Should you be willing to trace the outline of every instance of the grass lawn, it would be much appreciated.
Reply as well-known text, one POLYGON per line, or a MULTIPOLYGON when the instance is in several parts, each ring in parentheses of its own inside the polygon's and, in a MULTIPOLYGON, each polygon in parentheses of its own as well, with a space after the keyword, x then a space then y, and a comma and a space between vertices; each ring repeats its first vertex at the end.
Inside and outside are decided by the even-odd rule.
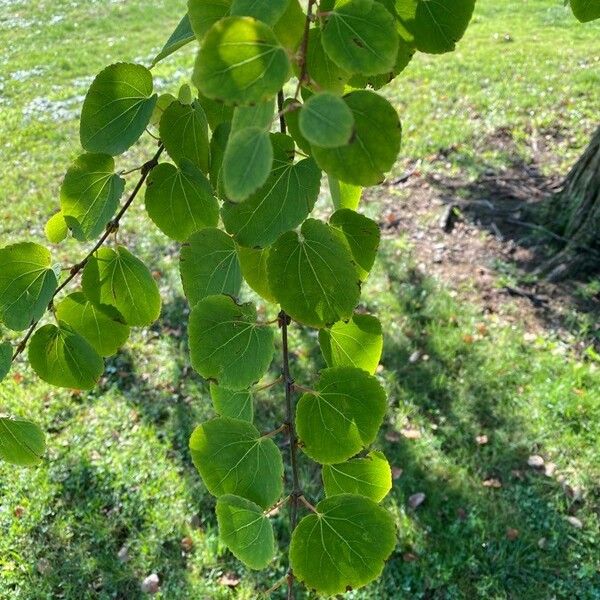
MULTIPOLYGON (((389 392, 389 417, 377 443, 397 470, 392 493, 385 502, 399 523, 398 545, 380 581, 347 597, 358 599, 600 599, 600 363, 579 356, 552 335, 531 335, 526 323, 514 325, 467 302, 448 284, 434 280, 416 266, 408 241, 389 236, 382 245, 379 262, 364 291, 364 306, 382 319, 387 338, 379 376, 389 392), (532 454, 545 458, 548 474, 526 465, 532 454), (421 492, 427 496, 420 507, 410 509, 409 496, 421 492)), ((124 349, 110 361, 99 389, 85 395, 53 390, 39 381, 23 361, 0 387, 0 412, 33 418, 48 432, 48 453, 41 467, 24 471, 0 465, 0 599, 141 599, 140 582, 153 571, 160 575, 162 600, 256 598, 285 574, 286 563, 274 562, 267 573, 246 572, 218 541, 213 503, 191 464, 186 442, 196 423, 211 416, 207 385, 188 368, 185 303, 177 276, 177 247, 147 225, 141 201, 128 215, 119 236, 154 268, 163 291, 162 319, 149 330, 137 331, 124 349), (224 574, 240 579, 233 589, 222 583, 224 574)), ((498 130, 509 130, 521 159, 527 160, 542 144, 547 173, 562 173, 581 151, 598 121, 600 78, 600 25, 579 25, 558 0, 479 0, 473 24, 456 53, 438 57, 419 56, 385 93, 397 106, 404 124, 405 146, 397 170, 420 158, 426 170, 428 156, 451 150, 446 170, 476 175, 491 165, 500 168, 514 158, 485 143, 498 130)), ((91 77, 107 64, 121 60, 149 62, 179 19, 173 7, 186 5, 182 0, 88 0, 0 0, 0 244, 42 239, 44 221, 56 210, 61 176, 78 152, 77 115, 91 77)), ((308 385, 322 364, 313 334, 295 327, 292 338, 293 368, 297 381, 308 385)), ((190 76, 192 47, 154 69, 159 91, 173 91, 190 76)), ((270 390, 258 395, 257 421, 263 429, 282 420, 282 398, 270 390)), ((54 249, 55 259, 71 265, 83 250, 69 241, 54 249)), ((139 165, 152 147, 147 141, 128 154, 118 168, 139 165)), ((319 472, 304 462, 303 472, 313 499, 318 500, 319 472)), ((279 539, 286 543, 286 520, 283 514, 275 520, 279 539)))

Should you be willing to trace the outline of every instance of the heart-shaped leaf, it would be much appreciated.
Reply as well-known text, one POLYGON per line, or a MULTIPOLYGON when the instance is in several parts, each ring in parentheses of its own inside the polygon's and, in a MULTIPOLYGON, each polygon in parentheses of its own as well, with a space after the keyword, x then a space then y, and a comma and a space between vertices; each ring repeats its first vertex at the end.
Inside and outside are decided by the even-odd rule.
POLYGON ((11 464, 19 466, 31 466, 39 463, 45 450, 45 437, 41 429, 35 424, 29 421, 22 419, 15 419, 0 417, 0 458, 11 464))

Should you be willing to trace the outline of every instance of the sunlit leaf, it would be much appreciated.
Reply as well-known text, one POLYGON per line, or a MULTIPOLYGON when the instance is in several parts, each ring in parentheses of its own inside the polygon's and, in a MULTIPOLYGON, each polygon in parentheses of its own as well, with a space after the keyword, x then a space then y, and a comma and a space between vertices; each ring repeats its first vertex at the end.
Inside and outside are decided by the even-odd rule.
POLYGON ((380 241, 380 232, 379 225, 374 221, 350 209, 340 209, 333 214, 330 219, 330 225, 340 230, 345 237, 349 245, 354 261, 358 265, 362 280, 366 279, 375 261, 380 241))
POLYGON ((150 120, 157 100, 157 95, 153 93, 153 84, 151 72, 141 65, 126 63, 117 63, 106 68, 95 78, 88 92, 83 105, 80 124, 81 144, 86 151, 94 153, 102 153, 115 156, 124 152, 136 142, 144 131, 150 120))
POLYGON ((285 50, 279 43, 272 30, 265 24, 250 17, 229 17, 217 22, 207 34, 197 60, 193 78, 194 83, 205 96, 234 105, 246 105, 264 101, 277 94, 290 75, 290 64, 285 50))
POLYGON ((388 101, 376 93, 368 91, 356 91, 346 95, 345 100, 353 113, 355 121, 355 132, 350 144, 336 148, 330 149, 313 146, 313 155, 318 165, 331 176, 344 182, 360 186, 370 186, 383 182, 384 174, 392 168, 399 152, 401 139, 401 125, 396 111, 388 101))
POLYGON ((268 177, 273 163, 273 151, 268 131, 255 127, 248 127, 235 132, 230 136, 223 159, 222 172, 224 186, 227 196, 231 201, 240 202, 246 199, 264 184, 268 177))
POLYGON ((87 390, 94 388, 98 382, 104 370, 104 363, 101 357, 86 340, 67 325, 61 323, 59 327, 49 324, 42 327, 33 335, 29 344, 28 355, 31 366, 37 375, 44 381, 54 386, 72 389, 87 390))
POLYGON ((51 255, 47 249, 35 243, 19 243, 0 249, 0 319, 8 328, 18 331, 24 330, 35 321, 39 320, 46 310, 52 298, 57 286, 56 274, 51 267, 51 255))
POLYGON ((262 508, 255 503, 235 495, 223 495, 217 499, 216 511, 220 537, 222 541, 237 558, 250 568, 258 570, 266 568, 274 557, 275 547, 273 528, 269 520, 264 514, 262 508))
POLYGON ((333 148, 347 144, 353 135, 354 123, 354 115, 342 98, 330 92, 322 92, 311 96, 303 106, 299 116, 299 127, 304 138, 311 144, 326 148, 333 148))
POLYGON ((148 214, 153 221, 167 236, 178 241, 185 241, 193 233, 203 228, 216 226, 219 218, 219 207, 211 186, 205 176, 193 163, 184 159, 178 168, 168 163, 163 163, 157 166, 151 173, 147 181, 147 187, 145 195, 145 203, 148 214))
POLYGON ((329 16, 322 33, 322 44, 329 57, 341 68, 351 73, 360 73, 366 75, 384 73, 392 70, 396 60, 399 42, 394 18, 383 5, 373 0, 348 0, 337 4, 329 16))
POLYGON ((187 243, 182 247, 180 259, 180 270, 184 291, 192 307, 200 300, 208 296, 222 294, 237 296, 241 288, 242 278, 235 245, 231 237, 224 232, 216 228, 206 228, 191 236, 187 243))
POLYGON ((295 228, 303 222, 312 210, 319 195, 321 174, 313 159, 304 159, 296 163, 292 162, 293 150, 293 141, 287 136, 274 136, 275 153, 272 170, 264 186, 240 204, 224 203, 222 210, 223 221, 228 232, 232 234, 240 245, 250 247, 264 247, 274 242, 280 234, 295 228), (292 152, 280 152, 283 147, 280 142, 292 152))
POLYGON ((380 361, 383 347, 383 336, 380 322, 375 317, 356 313, 348 322, 342 321, 334 324, 330 329, 322 329, 319 333, 319 343, 328 366, 333 367, 351 366, 362 369, 374 375, 380 361))
POLYGON ((115 174, 115 166, 114 159, 106 154, 85 154, 78 157, 68 170, 62 184, 60 194, 61 210, 67 225, 76 239, 83 241, 95 239, 102 234, 115 213, 124 190, 125 180, 115 174))
POLYGON ((250 303, 239 305, 229 296, 217 295, 204 298, 195 305, 190 315, 189 326, 189 342, 192 366, 203 377, 214 381, 226 388, 233 390, 244 390, 260 379, 266 372, 272 360, 274 352, 272 327, 257 323, 256 307, 250 303))
POLYGON ((236 391, 227 389, 212 382, 210 388, 210 393, 213 405, 217 413, 221 416, 252 422, 254 413, 252 393, 248 390, 240 390, 236 391))
POLYGON ((65 323, 84 338, 100 355, 105 357, 114 355, 128 339, 131 330, 123 321, 122 317, 114 307, 106 305, 96 305, 90 302, 82 292, 76 292, 63 299, 56 307, 56 315, 60 322, 65 323))
POLYGON ((346 493, 359 495, 367 497, 376 502, 380 502, 389 492, 392 486, 391 468, 383 452, 373 451, 363 458, 353 459, 344 463, 323 466, 322 474, 325 490, 327 497, 346 493))
POLYGON ((178 100, 174 95, 169 93, 164 93, 166 94, 161 94, 158 98, 151 117, 150 121, 150 125, 155 126, 159 126, 160 122, 165 110, 174 102, 178 100))
POLYGON ((396 544, 395 524, 390 514, 371 500, 362 496, 345 494, 325 499, 316 506, 317 513, 303 518, 293 533, 290 549, 290 562, 294 575, 309 588, 326 595, 343 594, 350 589, 357 589, 376 579, 382 572, 385 562, 392 552, 396 544))
POLYGON ((167 152, 176 164, 181 166, 184 160, 190 161, 204 173, 208 173, 210 157, 208 130, 208 122, 200 103, 185 105, 177 101, 170 104, 165 110, 160 122, 160 136, 167 152))
POLYGON ((268 283, 267 264, 269 253, 269 247, 263 248, 250 248, 237 246, 237 252, 240 263, 242 274, 247 284, 260 296, 264 299, 270 302, 276 302, 275 298, 270 289, 268 283))
POLYGON ((29 421, 22 419, 0 417, 0 458, 11 464, 19 466, 32 466, 40 463, 45 450, 45 436, 41 429, 35 424, 29 421))
POLYGON ((281 496, 283 489, 283 463, 281 454, 272 439, 261 436, 260 432, 251 424, 245 421, 227 418, 217 418, 197 426, 191 437, 190 446, 192 459, 210 493, 218 497, 227 494, 233 494, 254 502, 264 509, 273 505, 281 496))
POLYGON ((244 16, 253 17, 271 26, 275 25, 285 13, 291 0, 232 0, 230 14, 233 16, 244 16))
POLYGON ((293 319, 310 326, 320 328, 342 319, 350 318, 359 299, 360 293, 359 277, 347 244, 341 240, 339 234, 327 225, 313 219, 309 219, 303 223, 300 236, 295 232, 284 233, 271 248, 267 265, 270 288, 280 305, 293 319))
POLYGON ((53 215, 47 222, 45 226, 45 234, 47 239, 52 243, 57 244, 63 241, 68 235, 69 230, 65 221, 63 214, 60 211, 53 215))
POLYGON ((96 252, 88 262, 83 272, 82 283, 83 290, 88 299, 98 305, 107 305, 114 306, 124 318, 126 323, 131 326, 146 326, 155 322, 160 315, 161 303, 158 287, 145 264, 121 245, 115 250, 108 248, 102 248, 96 252))
POLYGON ((322 464, 330 464, 342 462, 350 458, 373 442, 382 423, 387 407, 385 392, 375 377, 360 369, 348 367, 337 367, 323 370, 314 391, 303 395, 297 405, 297 428, 304 452, 314 460, 322 464))
POLYGON ((332 197, 333 204, 336 210, 347 208, 353 210, 357 210, 362 194, 362 187, 349 184, 338 180, 333 177, 328 176, 329 189, 332 197))
POLYGON ((194 40, 195 36, 190 23, 189 17, 186 13, 167 41, 165 45, 152 62, 152 66, 163 60, 181 48, 194 40))
POLYGON ((306 17, 300 4, 299 0, 289 0, 286 11, 273 27, 274 32, 281 45, 291 51, 295 51, 300 44, 303 34, 306 17))

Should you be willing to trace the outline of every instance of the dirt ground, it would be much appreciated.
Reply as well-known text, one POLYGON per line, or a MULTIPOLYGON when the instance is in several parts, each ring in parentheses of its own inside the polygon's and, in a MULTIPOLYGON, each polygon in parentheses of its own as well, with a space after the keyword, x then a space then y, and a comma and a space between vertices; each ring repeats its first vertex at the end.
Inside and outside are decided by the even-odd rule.
MULTIPOLYGON (((559 284, 546 283, 535 276, 535 271, 556 249, 560 242, 547 230, 533 222, 541 203, 560 188, 561 180, 543 175, 539 166, 544 160, 543 148, 536 148, 538 160, 527 164, 517 159, 509 167, 485 170, 475 179, 447 175, 452 159, 452 150, 428 158, 429 168, 425 174, 417 164, 407 165, 405 174, 387 183, 385 194, 375 188, 366 194, 365 201, 383 202, 383 209, 380 225, 385 236, 406 235, 411 240, 420 269, 444 282, 460 296, 480 306, 485 314, 497 314, 509 322, 521 322, 533 334, 550 332, 566 342, 587 346, 590 340, 581 335, 581 316, 591 325, 591 332, 600 330, 600 295, 589 297, 576 292, 584 282, 567 281, 559 284)), ((509 152, 513 143, 508 133, 500 131, 481 143, 509 152)))

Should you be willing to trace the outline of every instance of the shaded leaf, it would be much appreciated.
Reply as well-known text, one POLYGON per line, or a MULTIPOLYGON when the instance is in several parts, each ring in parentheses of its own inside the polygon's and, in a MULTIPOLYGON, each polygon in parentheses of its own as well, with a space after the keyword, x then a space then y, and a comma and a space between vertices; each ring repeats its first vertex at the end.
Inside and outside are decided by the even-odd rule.
POLYGON ((29 346, 28 355, 32 368, 42 380, 54 386, 72 389, 87 390, 92 389, 97 383, 104 370, 104 363, 101 357, 85 339, 65 324, 60 324, 60 328, 49 324, 38 329, 31 339, 29 346))
POLYGON ((188 14, 191 26, 198 40, 202 41, 208 30, 218 21, 228 15, 231 7, 232 0, 188 0, 188 14))
POLYGON ((159 62, 163 60, 181 48, 194 40, 195 36, 191 26, 188 14, 185 14, 169 38, 164 46, 154 59, 151 66, 155 66, 159 62))
POLYGON ((252 422, 254 413, 252 393, 248 390, 240 390, 236 391, 227 389, 213 383, 210 384, 210 393, 213 405, 217 413, 221 416, 252 422))
POLYGON ((381 574, 386 560, 392 552, 396 544, 396 538, 394 522, 390 514, 370 499, 360 496, 344 494, 325 499, 317 505, 317 513, 303 518, 293 533, 290 549, 290 564, 295 576, 309 588, 328 595, 343 594, 349 589, 357 589, 373 581, 381 574))
POLYGON ((12 362, 13 352, 12 345, 8 342, 0 342, 0 382, 3 381, 8 374, 10 370, 12 362))
POLYGON ((88 152, 109 154, 115 156, 124 152, 136 142, 143 133, 151 118, 158 97, 153 92, 153 84, 151 72, 141 65, 126 63, 117 63, 106 68, 95 78, 86 96, 83 106, 80 123, 80 137, 83 148, 88 152))
POLYGON ((0 417, 0 458, 11 464, 19 466, 31 466, 39 463, 45 450, 45 436, 41 429, 35 424, 29 421, 22 419, 13 419, 5 417, 0 417))
POLYGON ((272 360, 274 352, 272 327, 257 324, 255 306, 250 303, 239 305, 229 296, 218 296, 214 295, 200 300, 194 307, 190 315, 189 328, 189 342, 192 366, 203 378, 214 380, 224 387, 233 390, 246 389, 265 374, 272 360))
POLYGON ((52 298, 57 286, 56 274, 51 267, 51 255, 47 249, 37 244, 28 242, 11 245, 0 249, 0 318, 9 329, 20 331, 27 328, 44 314, 52 298))
POLYGON ((310 97, 303 106, 299 116, 299 123, 300 131, 305 139, 311 144, 326 148, 333 148, 347 144, 353 135, 354 117, 352 112, 342 98, 330 92, 321 92, 310 97))
POLYGON ((217 418, 197 426, 191 437, 190 444, 192 459, 210 493, 218 497, 227 494, 233 494, 254 502, 264 509, 273 505, 281 496, 283 489, 283 463, 281 454, 272 439, 262 437, 257 429, 249 422, 228 418, 217 418))
POLYGON ((231 237, 224 232, 216 228, 207 228, 191 236, 187 243, 182 248, 180 258, 180 272, 185 294, 192 306, 205 297, 218 294, 237 296, 241 288, 242 278, 235 245, 231 237))
POLYGON ((232 553, 248 567, 258 570, 266 568, 274 557, 275 547, 273 528, 269 520, 264 514, 260 506, 244 498, 228 494, 218 498, 216 506, 216 512, 221 540, 230 549, 232 553))
POLYGON ((304 452, 314 460, 322 464, 332 464, 342 462, 350 458, 373 442, 382 423, 387 406, 385 392, 375 377, 360 369, 345 367, 323 369, 314 391, 303 395, 297 404, 297 428, 304 452))
POLYGON ((244 16, 253 17, 271 26, 275 25, 285 13, 291 0, 232 0, 230 14, 233 16, 244 16))
POLYGON ((267 271, 267 264, 269 253, 269 248, 256 249, 237 246, 237 252, 243 277, 247 284, 261 297, 269 302, 274 302, 276 301, 269 287, 267 271))

